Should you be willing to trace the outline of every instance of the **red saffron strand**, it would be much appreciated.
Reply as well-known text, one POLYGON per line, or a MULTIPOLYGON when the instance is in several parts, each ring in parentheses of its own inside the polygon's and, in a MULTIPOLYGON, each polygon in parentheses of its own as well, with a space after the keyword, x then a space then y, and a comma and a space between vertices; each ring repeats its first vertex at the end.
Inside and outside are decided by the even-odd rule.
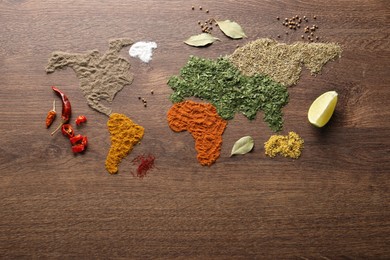
MULTIPOLYGON (((144 156, 146 155, 140 155, 133 159, 132 161, 134 165, 137 165, 138 163, 137 172, 137 177, 141 178, 145 177, 147 173, 150 169, 154 168, 155 157, 154 156, 149 154, 150 155, 144 156)), ((135 176, 135 175, 133 172, 132 174, 135 176)))

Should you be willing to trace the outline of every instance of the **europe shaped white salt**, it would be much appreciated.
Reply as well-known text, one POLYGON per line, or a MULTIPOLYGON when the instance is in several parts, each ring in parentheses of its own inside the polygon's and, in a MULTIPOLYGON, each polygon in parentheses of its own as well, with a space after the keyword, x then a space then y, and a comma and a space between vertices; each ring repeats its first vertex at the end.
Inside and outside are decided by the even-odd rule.
POLYGON ((139 41, 141 42, 137 42, 132 45, 129 50, 129 55, 132 57, 137 57, 143 61, 143 62, 147 63, 152 59, 153 49, 157 48, 157 46, 156 42, 149 42, 139 41))

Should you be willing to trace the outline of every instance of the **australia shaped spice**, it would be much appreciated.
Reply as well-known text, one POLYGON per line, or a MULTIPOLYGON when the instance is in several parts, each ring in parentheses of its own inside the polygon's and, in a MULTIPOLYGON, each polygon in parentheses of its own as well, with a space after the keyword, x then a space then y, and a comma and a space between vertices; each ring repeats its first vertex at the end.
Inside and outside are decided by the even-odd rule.
POLYGON ((184 101, 173 105, 168 112, 167 117, 169 126, 174 132, 189 131, 195 140, 195 148, 197 152, 197 158, 200 164, 206 166, 210 166, 219 158, 222 144, 222 135, 227 125, 227 121, 223 119, 217 114, 217 110, 213 105, 205 103, 199 103, 192 101, 184 101))
POLYGON ((251 120, 255 118, 258 111, 264 111, 264 120, 272 130, 277 131, 281 130, 283 125, 282 109, 288 102, 288 92, 286 87, 274 81, 269 77, 258 74, 251 76, 246 76, 239 71, 228 59, 222 57, 215 60, 191 56, 188 62, 180 71, 180 75, 170 77, 168 84, 174 92, 170 96, 171 101, 175 103, 181 102, 188 97, 197 97, 208 101, 216 107, 218 113, 223 119, 228 120, 232 119, 237 112, 242 112, 247 118, 251 120))
POLYGON ((107 170, 110 174, 114 174, 118 172, 118 167, 122 159, 126 157, 132 150, 134 146, 140 142, 143 137, 144 133, 144 128, 141 126, 136 124, 129 118, 125 114, 113 113, 109 117, 109 119, 107 123, 108 129, 110 133, 111 145, 109 152, 106 159, 105 166, 107 170))
POLYGON ((287 136, 279 135, 272 135, 269 139, 264 145, 266 155, 272 158, 279 154, 285 157, 296 159, 300 157, 302 150, 304 146, 304 141, 297 133, 293 132, 289 132, 287 136))
POLYGON ((109 116, 112 110, 101 102, 104 101, 111 103, 118 92, 126 85, 130 85, 133 80, 133 75, 130 71, 131 65, 128 60, 118 55, 122 48, 133 44, 133 41, 129 39, 115 39, 109 41, 109 50, 102 54, 97 50, 89 51, 85 53, 70 53, 58 51, 53 52, 50 57, 46 69, 46 73, 51 73, 58 69, 68 67, 72 68, 80 82, 80 87, 87 102, 90 107, 109 116))
POLYGON ((280 83, 287 87, 297 83, 303 66, 307 67, 312 74, 318 73, 327 62, 340 57, 342 50, 339 44, 333 43, 312 43, 298 42, 291 44, 280 43, 274 40, 266 38, 262 38, 251 42, 235 50, 233 54, 229 55, 228 58, 242 73, 248 76, 252 76, 258 73, 269 76, 275 81, 280 83))

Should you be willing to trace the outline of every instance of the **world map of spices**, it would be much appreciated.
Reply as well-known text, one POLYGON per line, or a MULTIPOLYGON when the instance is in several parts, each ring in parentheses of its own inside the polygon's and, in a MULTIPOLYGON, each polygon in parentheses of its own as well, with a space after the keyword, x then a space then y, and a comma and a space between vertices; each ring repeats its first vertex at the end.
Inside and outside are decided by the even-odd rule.
MULTIPOLYGON (((197 158, 202 165, 210 165, 218 159, 222 142, 222 135, 227 124, 226 120, 233 119, 236 112, 241 112, 250 120, 254 119, 258 111, 264 111, 264 120, 273 131, 280 131, 283 126, 282 109, 288 102, 288 93, 286 87, 293 85, 297 82, 303 65, 309 68, 312 73, 318 73, 327 62, 340 56, 341 50, 339 45, 332 43, 296 43, 289 45, 269 39, 258 39, 239 48, 231 55, 212 60, 191 56, 188 62, 181 70, 179 75, 170 77, 168 84, 174 90, 170 98, 174 104, 168 113, 169 126, 175 131, 189 131, 193 136, 196 142, 197 158), (197 97, 207 101, 212 104, 199 104, 184 100, 189 97, 197 97), (199 115, 206 116, 207 120, 196 124, 189 124, 189 122, 199 120, 199 115), (189 112, 191 107, 198 113, 189 112)), ((120 130, 120 124, 114 127, 114 117, 120 114, 111 115, 112 110, 100 101, 112 102, 116 94, 126 85, 130 85, 133 80, 133 75, 130 71, 131 65, 127 60, 118 55, 122 48, 134 44, 130 39, 116 39, 109 42, 109 50, 103 55, 96 50, 90 51, 84 54, 61 52, 53 52, 46 68, 46 73, 51 73, 58 69, 71 67, 80 81, 80 87, 90 107, 110 117, 108 125, 111 134, 112 144, 106 163, 107 170, 111 173, 117 173, 120 161, 131 151, 133 147, 143 137, 143 128, 135 124, 124 115, 122 119, 137 127, 127 127, 120 130), (130 141, 117 147, 119 143, 114 140, 121 130, 125 133, 139 128, 140 135, 134 143, 130 141), (114 148, 124 150, 115 156, 112 152, 114 148)))

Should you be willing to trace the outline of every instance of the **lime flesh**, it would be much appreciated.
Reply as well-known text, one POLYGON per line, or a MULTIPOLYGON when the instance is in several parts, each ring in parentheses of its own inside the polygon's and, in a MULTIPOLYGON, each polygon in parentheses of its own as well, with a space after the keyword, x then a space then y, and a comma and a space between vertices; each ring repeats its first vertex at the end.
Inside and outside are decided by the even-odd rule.
POLYGON ((332 116, 336 106, 338 98, 338 93, 335 91, 328 91, 318 97, 311 105, 308 112, 308 119, 310 123, 318 127, 322 127, 327 124, 330 119, 332 116))

